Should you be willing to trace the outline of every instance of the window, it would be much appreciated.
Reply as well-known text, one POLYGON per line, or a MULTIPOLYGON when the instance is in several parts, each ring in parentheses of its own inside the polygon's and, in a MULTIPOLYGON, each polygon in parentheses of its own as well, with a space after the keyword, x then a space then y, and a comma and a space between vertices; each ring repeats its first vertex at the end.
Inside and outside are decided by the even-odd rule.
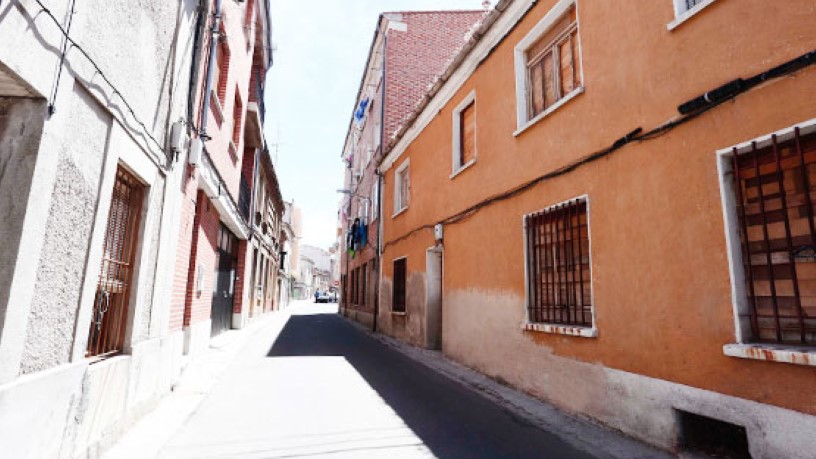
POLYGON ((593 325, 592 309, 587 198, 578 198, 526 216, 524 220, 526 236, 527 274, 527 315, 529 323, 566 325, 572 327, 589 327, 593 325))
POLYGON ((453 169, 454 175, 463 168, 473 163, 476 158, 476 119, 475 92, 471 92, 457 107, 453 112, 453 169))
POLYGON ((366 302, 366 284, 368 279, 367 276, 367 264, 363 264, 361 274, 361 282, 360 289, 361 287, 360 300, 360 304, 365 306, 366 302))
POLYGON ((582 91, 582 74, 577 16, 575 0, 561 0, 530 32, 515 48, 517 101, 518 109, 518 124, 521 129, 532 120, 537 120, 582 91))
POLYGON ((410 199, 410 177, 409 160, 405 160, 402 164, 396 171, 395 176, 395 192, 394 196, 395 210, 395 215, 399 213, 408 207, 410 199))
MULTIPOLYGON (((216 70, 213 74, 212 79, 211 92, 210 96, 214 114, 214 118, 219 127, 223 124, 224 114, 224 107, 226 99, 226 91, 228 79, 230 60, 230 52, 226 39, 220 38, 220 42, 216 49, 216 70)), ((221 28, 221 36, 225 34, 222 23, 221 28)))
POLYGON ((816 227, 814 221, 814 183, 816 179, 816 134, 802 135, 797 127, 784 141, 774 135, 760 146, 756 141, 741 150, 734 148, 730 157, 739 245, 742 271, 737 277, 739 293, 737 313, 741 320, 743 341, 804 345, 816 345, 816 227))
POLYGON ((529 82, 527 104, 528 102, 528 117, 533 118, 576 88, 581 85, 581 81, 577 48, 578 44, 578 32, 574 6, 537 42, 526 51, 526 75, 529 82))
POLYGON ((98 356, 117 353, 123 350, 125 332, 127 323, 131 282, 137 245, 144 188, 134 176, 120 166, 117 170, 112 195, 103 249, 103 253, 89 334, 86 356, 98 356))
POLYGON ((668 30, 672 30, 714 2, 716 0, 673 0, 675 16, 675 19, 668 24, 668 30))
POLYGON ((229 152, 233 163, 237 162, 238 156, 238 148, 239 148, 242 136, 243 104, 237 86, 235 92, 233 110, 233 132, 232 138, 229 144, 229 152))
POLYGON ((406 312, 406 257, 393 261, 393 289, 392 312, 406 312))

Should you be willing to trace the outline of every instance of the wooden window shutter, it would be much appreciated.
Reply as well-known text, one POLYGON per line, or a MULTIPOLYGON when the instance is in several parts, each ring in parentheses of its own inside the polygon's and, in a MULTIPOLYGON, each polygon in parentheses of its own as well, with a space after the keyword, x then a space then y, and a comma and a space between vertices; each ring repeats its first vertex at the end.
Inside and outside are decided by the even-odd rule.
POLYGON ((460 112, 460 167, 475 159, 476 151, 476 136, 475 103, 472 102, 460 112))

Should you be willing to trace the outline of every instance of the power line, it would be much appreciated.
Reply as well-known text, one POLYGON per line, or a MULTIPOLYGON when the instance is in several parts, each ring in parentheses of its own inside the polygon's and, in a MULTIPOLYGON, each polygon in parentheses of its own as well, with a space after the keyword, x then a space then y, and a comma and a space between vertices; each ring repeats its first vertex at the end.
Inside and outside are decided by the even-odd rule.
POLYGON ((487 198, 437 222, 419 226, 383 244, 382 250, 405 239, 423 230, 431 229, 437 224, 454 224, 464 221, 485 207, 510 198, 522 193, 542 182, 562 176, 583 166, 608 156, 632 142, 643 142, 660 137, 674 129, 696 118, 727 101, 735 98, 739 95, 766 81, 788 75, 816 63, 816 50, 814 50, 766 71, 744 80, 738 79, 720 87, 681 105, 678 109, 682 113, 681 117, 670 120, 646 132, 639 127, 613 142, 610 146, 592 153, 566 165, 527 181, 515 187, 487 198))
MULTIPOLYGON (((142 127, 144 133, 160 150, 164 152, 164 146, 152 135, 147 127, 139 118, 130 104, 119 90, 110 80, 90 55, 75 41, 69 36, 67 31, 62 26, 58 20, 48 8, 39 0, 35 0, 41 9, 54 23, 60 31, 65 39, 72 47, 77 49, 90 63, 103 80, 108 84, 113 91, 113 95, 118 97, 124 104, 134 121, 142 127)), ((167 169, 163 164, 156 163, 162 169, 167 169)), ((20 0, 17 3, 23 6, 20 0)))

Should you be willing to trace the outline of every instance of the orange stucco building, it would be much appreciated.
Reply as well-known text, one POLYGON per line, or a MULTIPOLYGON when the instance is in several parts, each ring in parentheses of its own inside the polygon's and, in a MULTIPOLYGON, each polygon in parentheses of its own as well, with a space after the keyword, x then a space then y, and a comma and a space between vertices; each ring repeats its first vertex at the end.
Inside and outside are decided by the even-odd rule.
POLYGON ((378 169, 384 174, 379 329, 418 346, 440 347, 447 356, 574 413, 586 416, 667 450, 713 447, 694 433, 711 425, 722 427, 756 457, 816 457, 816 289, 812 200, 816 154, 816 4, 808 0, 777 2, 723 0, 600 2, 581 0, 501 0, 407 123, 390 139, 378 169), (391 310, 395 290, 405 291, 405 312, 391 310))

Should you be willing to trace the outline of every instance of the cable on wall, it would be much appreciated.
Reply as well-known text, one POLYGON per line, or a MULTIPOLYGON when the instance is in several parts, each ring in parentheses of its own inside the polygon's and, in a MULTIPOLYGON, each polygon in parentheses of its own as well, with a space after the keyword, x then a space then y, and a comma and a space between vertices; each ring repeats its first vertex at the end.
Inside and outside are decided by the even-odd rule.
MULTIPOLYGON (((90 55, 77 43, 69 36, 67 31, 62 26, 58 20, 48 8, 39 0, 35 0, 41 10, 53 21, 64 37, 66 42, 79 51, 90 63, 103 80, 108 84, 113 91, 113 95, 118 97, 124 104, 134 121, 143 129, 144 133, 160 150, 164 152, 164 146, 152 135, 147 127, 139 118, 130 104, 116 86, 110 80, 90 55)), ((166 166, 157 162, 156 165, 163 170, 167 170, 166 166)), ((18 0, 21 5, 23 4, 18 0)))
POLYGON ((534 178, 515 187, 487 198, 437 222, 419 226, 383 244, 382 250, 390 246, 408 238, 421 231, 431 229, 437 224, 454 224, 464 221, 485 207, 510 198, 522 193, 542 182, 562 176, 583 166, 608 156, 632 142, 642 142, 655 139, 692 120, 712 109, 769 80, 786 76, 816 63, 816 49, 773 68, 746 79, 738 79, 719 87, 680 105, 677 110, 682 114, 679 118, 670 120, 646 132, 639 127, 613 142, 610 146, 592 153, 559 168, 534 178))

